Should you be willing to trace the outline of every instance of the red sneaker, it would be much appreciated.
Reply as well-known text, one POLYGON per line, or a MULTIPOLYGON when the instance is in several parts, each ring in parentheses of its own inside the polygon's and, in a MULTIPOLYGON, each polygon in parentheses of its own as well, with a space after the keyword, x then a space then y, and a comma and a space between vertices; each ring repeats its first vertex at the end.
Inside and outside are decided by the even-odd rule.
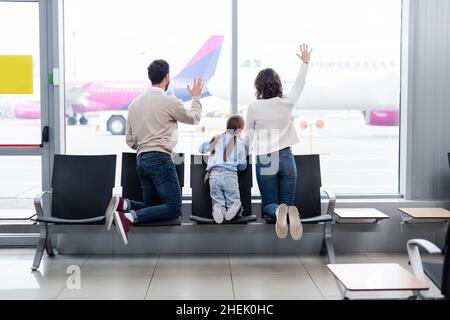
POLYGON ((116 211, 114 214, 114 218, 115 224, 118 230, 121 237, 125 244, 126 246, 128 243, 128 233, 131 227, 132 223, 131 221, 127 219, 124 212, 120 211, 116 211))
POLYGON ((122 197, 119 198, 119 203, 117 207, 117 211, 119 211, 126 212, 127 210, 126 211, 124 207, 126 199, 122 197))

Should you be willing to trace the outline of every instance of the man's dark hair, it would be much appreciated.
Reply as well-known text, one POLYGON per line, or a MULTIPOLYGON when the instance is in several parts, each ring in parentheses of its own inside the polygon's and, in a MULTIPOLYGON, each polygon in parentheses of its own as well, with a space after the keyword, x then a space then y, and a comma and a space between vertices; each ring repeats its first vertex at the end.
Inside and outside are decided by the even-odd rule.
POLYGON ((156 60, 152 62, 148 68, 148 76, 153 85, 157 85, 160 84, 169 73, 170 70, 169 65, 166 61, 162 60, 156 60))

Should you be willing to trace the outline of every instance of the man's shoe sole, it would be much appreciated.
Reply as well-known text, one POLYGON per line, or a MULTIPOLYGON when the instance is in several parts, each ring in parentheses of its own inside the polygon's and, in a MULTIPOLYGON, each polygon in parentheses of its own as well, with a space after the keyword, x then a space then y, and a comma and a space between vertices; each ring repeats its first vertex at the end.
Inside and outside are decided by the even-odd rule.
POLYGON ((114 212, 113 217, 115 222, 116 228, 117 228, 122 239, 125 245, 129 244, 128 243, 128 238, 123 226, 119 213, 118 211, 114 212))
POLYGON ((285 239, 287 237, 288 233, 288 226, 287 222, 288 208, 286 205, 281 205, 278 209, 278 215, 276 218, 276 223, 275 227, 277 236, 281 239, 285 239))
POLYGON ((113 217, 114 212, 116 211, 119 203, 119 198, 114 196, 113 196, 110 201, 108 205, 107 209, 105 213, 105 222, 108 231, 111 229, 113 221, 114 220, 113 217))
POLYGON ((289 210, 290 233, 293 239, 297 241, 301 239, 303 235, 303 228, 297 207, 290 207, 289 210))

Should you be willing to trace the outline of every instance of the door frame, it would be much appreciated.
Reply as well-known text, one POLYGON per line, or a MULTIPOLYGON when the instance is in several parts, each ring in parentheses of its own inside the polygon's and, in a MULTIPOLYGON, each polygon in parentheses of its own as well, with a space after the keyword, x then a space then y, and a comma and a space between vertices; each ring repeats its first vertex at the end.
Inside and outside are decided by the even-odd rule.
MULTIPOLYGON (((39 29, 40 63, 40 79, 41 133, 47 126, 49 129, 49 142, 44 142, 40 145, 20 145, 8 146, 0 148, 0 157, 5 156, 40 156, 42 165, 42 191, 49 191, 51 187, 51 179, 53 164, 53 159, 55 154, 65 153, 65 129, 64 122, 65 118, 64 109, 64 75, 63 16, 63 0, 0 0, 0 2, 12 3, 17 2, 29 2, 38 3, 39 7, 39 29)), ((18 242, 12 238, 1 245, 13 245, 18 242)), ((43 206, 49 208, 49 199, 43 206)))

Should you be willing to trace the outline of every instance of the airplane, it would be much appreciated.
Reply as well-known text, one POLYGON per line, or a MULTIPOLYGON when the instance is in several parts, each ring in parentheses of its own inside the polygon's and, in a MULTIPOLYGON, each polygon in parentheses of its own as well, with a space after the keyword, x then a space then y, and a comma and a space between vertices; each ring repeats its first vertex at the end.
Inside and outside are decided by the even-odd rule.
MULTIPOLYGON (((374 126, 399 126, 399 111, 400 83, 399 79, 400 69, 399 63, 387 60, 385 61, 311 61, 309 74, 307 80, 306 87, 295 109, 294 114, 300 110, 362 110, 366 124, 374 126)), ((239 80, 238 99, 240 106, 245 106, 256 99, 255 95, 254 82, 258 72, 265 67, 259 58, 246 58, 240 62, 240 67, 238 73, 239 80)), ((228 75, 219 73, 209 82, 210 93, 219 98, 229 99, 229 86, 228 75)), ((284 90, 288 92, 296 75, 297 68, 291 68, 283 84, 284 90)), ((282 80, 286 77, 281 71, 280 76, 282 80)))
MULTIPOLYGON (((118 112, 110 116, 107 122, 107 130, 114 135, 124 135, 126 126, 126 117, 120 111, 127 111, 129 106, 132 101, 151 87, 149 82, 119 82, 97 81, 86 82, 78 81, 67 82, 66 101, 67 125, 76 125, 78 121, 78 115, 80 115, 79 123, 82 125, 88 125, 88 120, 85 114, 90 112, 107 111, 118 112)), ((208 81, 214 76, 224 40, 224 36, 218 35, 209 38, 178 75, 172 78, 170 86, 167 91, 167 94, 175 96, 184 102, 192 100, 186 86, 192 83, 194 78, 202 78, 204 82, 203 98, 212 96, 208 89, 208 81)), ((18 103, 13 106, 16 119, 40 119, 40 103, 36 101, 28 101, 18 103)))
MULTIPOLYGON (((399 64, 391 61, 311 61, 307 87, 295 109, 324 110, 362 110, 367 124, 375 126, 399 126, 399 101, 400 83, 397 79, 400 72, 399 64)), ((106 128, 112 135, 124 135, 126 125, 126 112, 130 103, 149 88, 149 82, 70 82, 67 86, 66 97, 67 123, 74 126, 77 122, 77 114, 81 115, 79 123, 85 126, 88 122, 84 113, 98 111, 107 111, 105 120, 106 128), (110 110, 113 114, 109 115, 110 110)), ((186 87, 196 76, 205 80, 204 97, 213 96, 228 101, 230 96, 230 83, 228 74, 215 73, 223 46, 224 36, 212 36, 208 40, 177 76, 173 78, 168 94, 174 95, 183 101, 187 101, 191 99, 186 87)), ((240 64, 238 102, 241 107, 255 100, 254 80, 257 74, 264 66, 260 59, 244 59, 240 64)), ((37 119, 41 116, 39 102, 23 102, 15 105, 15 117, 25 119, 37 119)), ((284 82, 285 90, 289 90, 295 76, 291 73, 289 81, 284 82)), ((211 116, 218 112, 207 110, 211 116)), ((224 72, 227 68, 218 68, 224 72)))

